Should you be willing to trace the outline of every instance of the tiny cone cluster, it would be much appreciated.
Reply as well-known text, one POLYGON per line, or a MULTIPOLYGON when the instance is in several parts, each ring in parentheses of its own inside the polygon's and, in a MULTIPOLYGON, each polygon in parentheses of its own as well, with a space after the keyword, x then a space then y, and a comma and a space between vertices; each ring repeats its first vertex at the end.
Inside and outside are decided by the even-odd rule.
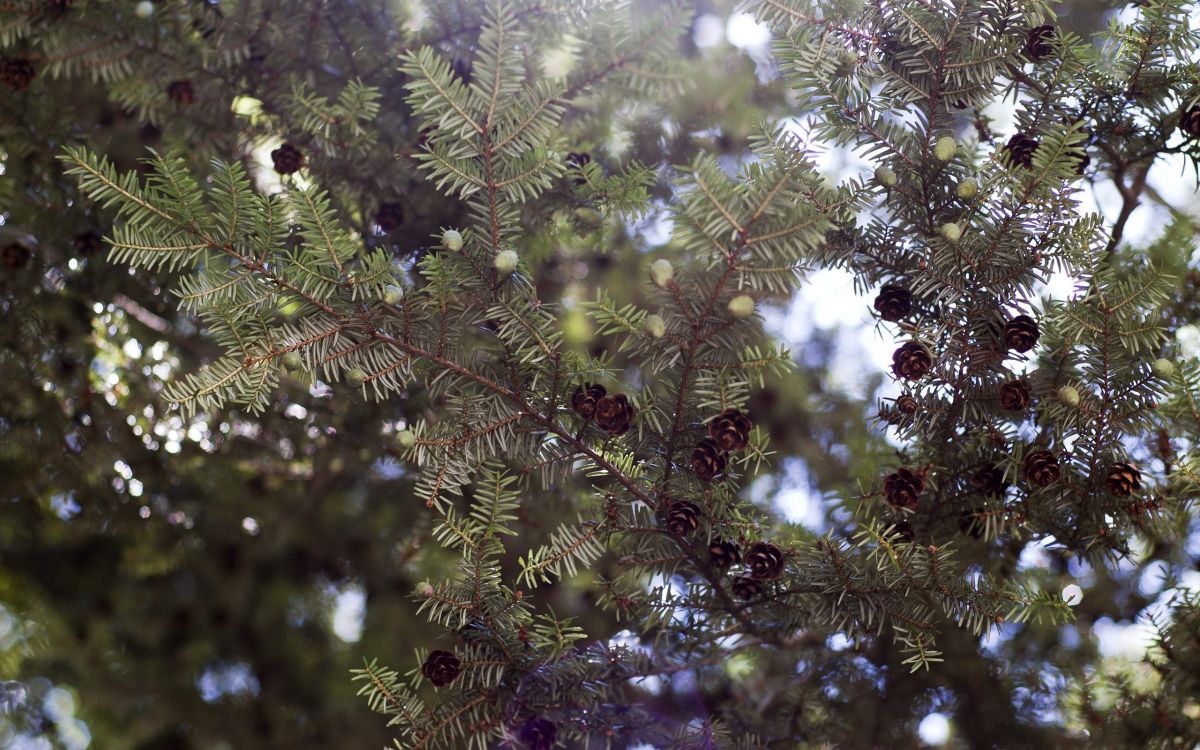
POLYGON ((753 428, 753 422, 738 409, 726 409, 711 420, 707 427, 708 436, 700 441, 693 450, 690 461, 693 470, 699 478, 705 481, 714 481, 724 477, 728 453, 745 449, 748 445, 750 432, 753 428))
POLYGON ((701 512, 695 504, 685 501, 675 501, 670 504, 666 515, 665 526, 676 536, 686 537, 698 528, 701 512))
POLYGON ((627 432, 636 413, 636 409, 625 394, 608 394, 604 386, 597 384, 580 384, 575 390, 570 400, 572 409, 580 416, 587 420, 594 420, 597 426, 610 435, 617 436, 627 432))
POLYGON ((910 380, 916 380, 922 378, 932 368, 933 360, 929 352, 922 344, 915 342, 907 342, 898 348, 893 355, 893 372, 899 378, 910 380))
POLYGON ((1023 353, 1030 351, 1036 344, 1040 336, 1040 331, 1037 322, 1027 315, 1022 314, 1014 317, 1006 323, 1003 333, 1003 341, 1008 349, 1023 353))
POLYGON ((891 322, 897 322, 904 318, 911 312, 913 303, 912 296, 908 290, 902 287, 893 285, 885 285, 880 290, 873 304, 874 309, 878 312, 882 319, 891 322))
POLYGON ((421 668, 421 674, 436 687, 442 687, 451 683, 457 678, 461 669, 461 663, 457 655, 452 652, 441 650, 434 650, 427 657, 421 668))

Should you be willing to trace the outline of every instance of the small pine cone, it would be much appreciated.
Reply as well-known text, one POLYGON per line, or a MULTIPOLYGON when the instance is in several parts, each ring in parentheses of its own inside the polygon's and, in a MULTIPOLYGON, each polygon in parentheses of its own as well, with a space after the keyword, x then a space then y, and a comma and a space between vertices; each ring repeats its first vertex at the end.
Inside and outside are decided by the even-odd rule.
POLYGON ((932 357, 924 346, 916 342, 906 342, 893 353, 893 372, 898 377, 910 380, 917 380, 924 376, 931 369, 933 362, 932 357))
POLYGON ((874 301, 873 306, 883 320, 894 322, 901 320, 911 312, 913 304, 912 295, 908 290, 902 287, 893 285, 885 285, 880 290, 874 301))
POLYGON ((1055 455, 1048 450, 1042 449, 1030 453, 1026 458, 1024 464, 1024 472, 1027 479, 1031 482, 1041 487, 1047 487, 1057 482, 1061 475, 1061 468, 1055 455))
POLYGON ((755 542, 750 548, 746 556, 746 560, 752 576, 759 579, 774 579, 779 577, 782 572, 784 563, 784 554, 777 546, 766 542, 755 542))
POLYGON ((635 413, 635 409, 625 394, 617 394, 602 397, 595 405, 595 419, 598 426, 610 435, 614 436, 624 434, 629 428, 635 413))
POLYGON ((376 225, 385 233, 393 232, 403 224, 405 217, 403 208, 400 203, 384 201, 380 203, 375 218, 376 225))
POLYGON ((699 478, 705 481, 713 481, 723 478, 726 466, 725 454, 716 443, 709 439, 703 439, 697 445, 691 455, 690 462, 693 470, 699 478))
POLYGON ((1018 132, 1012 136, 1004 148, 1005 156, 1010 165, 1028 168, 1032 165, 1032 157, 1039 144, 1036 139, 1023 133, 1018 132))
POLYGON ((741 556, 739 547, 735 544, 731 542, 723 540, 713 540, 708 547, 709 558, 713 567, 719 570, 726 570, 735 564, 741 562, 741 556))
POLYGON ((1028 32, 1027 37, 1022 51, 1028 59, 1037 62, 1053 56, 1055 52, 1054 42, 1057 36, 1055 25, 1046 24, 1032 28, 1028 32))
POLYGON ((597 403, 606 396, 607 392, 604 386, 597 384, 582 384, 575 389, 571 399, 571 407, 579 416, 589 419, 595 414, 597 403))
POLYGON ((21 92, 27 90, 30 84, 37 74, 36 68, 33 62, 24 58, 6 58, 0 61, 0 81, 15 91, 21 92))
POLYGON ((1009 411, 1019 412, 1025 410, 1029 405, 1031 399, 1028 387, 1022 382, 1017 380, 1004 383, 1000 389, 1000 401, 1003 408, 1009 411))
POLYGON ((170 102, 180 106, 186 106, 194 103, 196 99, 194 88, 190 80, 176 80, 168 84, 166 88, 166 94, 170 102))
POLYGON ((421 668, 422 675, 436 687, 441 687, 449 684, 454 681, 460 672, 461 662, 455 653, 442 650, 435 650, 430 653, 421 668))
POLYGON ((1003 338, 1006 348, 1023 353, 1027 352, 1035 346, 1040 336, 1040 332, 1037 322, 1028 315, 1021 314, 1014 317, 1006 323, 1003 334, 1003 338))
POLYGON ((700 509, 692 503, 685 501, 676 501, 671 503, 667 512, 665 523, 666 527, 676 536, 685 537, 694 531, 698 526, 701 513, 700 509))
POLYGON ((915 509, 918 503, 919 498, 925 487, 924 475, 907 468, 901 468, 885 477, 883 484, 883 490, 886 501, 891 505, 898 508, 915 509))
POLYGON ((749 600, 762 595, 764 588, 761 582, 751 575, 743 574, 735 578, 731 587, 734 595, 743 600, 749 600))
POLYGON ((518 732, 518 738, 526 745, 529 750, 551 750, 556 742, 557 728, 554 722, 541 717, 534 716, 530 718, 523 724, 518 732))
POLYGON ((986 496, 999 497, 1004 495, 1007 487, 1004 477, 1004 472, 1000 467, 993 465, 985 465, 978 468, 973 474, 970 481, 972 489, 979 494, 986 496))
POLYGON ((92 231, 88 231, 75 235, 71 241, 76 251, 83 256, 89 256, 98 252, 103 248, 103 242, 102 237, 97 233, 92 231))
POLYGON ((1107 475, 1106 483, 1109 490, 1114 496, 1125 497, 1141 487, 1141 474, 1137 466, 1131 462, 1116 462, 1111 467, 1107 475))
POLYGON ((1200 102, 1189 107, 1181 113, 1178 128, 1190 139, 1200 139, 1200 102))
POLYGON ((753 426, 752 421, 738 409, 727 409, 710 421, 707 428, 709 437, 725 451, 730 452, 744 449, 748 444, 749 434, 753 426))
POLYGON ((906 415, 912 415, 918 410, 918 404, 915 398, 909 394, 903 394, 895 400, 896 408, 902 413, 906 415))
POLYGON ((983 522, 976 516, 983 511, 977 508, 975 509, 966 509, 961 512, 959 517, 958 526, 961 533, 968 535, 975 539, 980 539, 984 533, 984 527, 983 522))
POLYGON ((297 172, 304 166, 305 160, 303 153, 290 143, 285 143, 270 153, 275 169, 279 174, 287 175, 297 172))
POLYGON ((20 270, 27 266, 32 257, 32 251, 22 243, 11 242, 0 248, 0 257, 5 267, 13 271, 20 270))

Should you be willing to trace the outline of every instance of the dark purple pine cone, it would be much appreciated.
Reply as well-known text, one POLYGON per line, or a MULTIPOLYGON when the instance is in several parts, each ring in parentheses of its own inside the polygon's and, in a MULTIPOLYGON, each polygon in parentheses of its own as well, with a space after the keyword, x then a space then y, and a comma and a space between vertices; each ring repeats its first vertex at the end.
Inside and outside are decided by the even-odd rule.
POLYGON ((194 103, 196 99, 194 88, 190 80, 178 80, 170 82, 166 89, 166 93, 169 100, 176 105, 185 106, 194 103))
POLYGON ((422 675, 436 687, 441 687, 449 684, 454 681, 460 672, 461 664, 459 659, 454 653, 442 650, 435 650, 430 653, 421 668, 422 675))
POLYGON ((891 505, 899 508, 912 509, 916 508, 919 498, 925 487, 924 474, 902 467, 895 472, 886 476, 883 483, 883 490, 886 501, 891 505))
POLYGON ((733 582, 731 587, 734 594, 740 599, 747 600, 760 596, 764 590, 762 583, 751 575, 745 574, 736 577, 733 582))
POLYGON ((726 466, 726 458, 724 453, 714 441, 706 438, 699 442, 691 455, 690 461, 692 469, 700 479, 711 482, 723 478, 726 466))
POLYGON ((1033 154, 1039 144, 1036 139, 1023 133, 1018 132, 1012 136, 1003 149, 1007 162, 1012 166, 1018 166, 1027 168, 1031 166, 1033 154))
POLYGON ((526 745, 529 750, 550 750, 555 745, 557 732, 556 724, 551 721, 541 717, 534 716, 526 720, 518 732, 518 738, 526 745))
POLYGON ((375 223, 383 232, 388 233, 395 231, 403 224, 405 216, 402 206, 398 203, 385 201, 380 203, 375 218, 375 223))
POLYGON ((749 434, 753 426, 751 420, 740 411, 735 409, 727 409, 711 420, 707 427, 709 437, 725 451, 729 452, 744 449, 748 444, 749 434))
POLYGON ((910 394, 903 394, 895 400, 896 408, 902 413, 908 415, 914 414, 918 408, 918 404, 915 398, 910 394))
POLYGON ((0 248, 0 257, 5 267, 11 270, 19 270, 24 268, 28 264, 32 257, 32 251, 22 243, 11 242, 0 248))
POLYGON ((1200 102, 1190 106, 1181 113, 1178 127, 1186 136, 1193 140, 1200 139, 1200 102))
POLYGON ((740 551, 737 545, 731 542, 723 540, 713 540, 708 547, 709 558, 713 567, 719 570, 726 570, 733 565, 741 561, 740 551))
POLYGON ((32 61, 24 58, 5 58, 0 61, 0 81, 10 88, 19 92, 27 90, 30 84, 37 74, 36 67, 32 61))
POLYGON ((883 320, 894 322, 901 320, 912 311, 912 295, 908 290, 902 287, 893 285, 885 285, 880 290, 874 301, 873 306, 883 320))
POLYGON ((698 527, 701 512, 699 508, 691 502, 683 501, 675 501, 669 506, 665 522, 666 527, 677 536, 686 537, 698 527))
POLYGON ((585 384, 576 387, 571 399, 571 408, 579 415, 589 420, 595 413, 597 403, 606 396, 607 392, 604 386, 596 384, 585 384))
POLYGON ((1024 411, 1028 406, 1031 399, 1028 387, 1022 382, 1017 380, 1004 383, 1000 388, 1000 403, 1006 410, 1015 412, 1024 411))
POLYGON ((781 549, 771 543, 763 542, 755 542, 749 549, 745 558, 747 564, 753 577, 760 579, 774 579, 779 577, 783 571, 784 555, 781 549))
POLYGON ((595 420, 597 425, 610 435, 614 436, 624 434, 629 428, 636 411, 624 393, 602 397, 595 405, 595 420))
POLYGON ((1023 353, 1027 352, 1035 346, 1040 336, 1040 332, 1037 322, 1028 315, 1021 314, 1014 317, 1006 323, 1003 333, 1003 338, 1006 348, 1023 353))
POLYGON ((1128 496, 1141 487, 1141 474, 1137 466, 1131 462, 1117 462, 1112 465, 1107 475, 1106 482, 1109 491, 1114 495, 1120 497, 1128 496))
POLYGON ((290 143, 285 143, 270 153, 275 169, 279 174, 287 175, 299 171, 304 165, 305 161, 303 153, 290 143))
POLYGON ((1025 56, 1032 61, 1037 62, 1053 56, 1055 52, 1055 43, 1057 36, 1055 25, 1046 24, 1029 29, 1023 49, 1025 56))
POLYGON ((1041 487, 1047 487, 1057 482, 1061 475, 1061 469, 1055 455, 1048 450, 1042 449, 1030 453, 1026 458, 1024 464, 1024 472, 1028 481, 1041 487))
POLYGON ((893 353, 893 371, 897 377, 909 380, 917 380, 924 376, 931 369, 933 361, 931 356, 924 346, 916 342, 906 342, 893 353))
POLYGON ((999 497, 1004 495, 1007 485, 1004 479, 1004 473, 1002 469, 994 465, 983 465, 974 472, 970 480, 972 488, 975 492, 985 496, 999 497))

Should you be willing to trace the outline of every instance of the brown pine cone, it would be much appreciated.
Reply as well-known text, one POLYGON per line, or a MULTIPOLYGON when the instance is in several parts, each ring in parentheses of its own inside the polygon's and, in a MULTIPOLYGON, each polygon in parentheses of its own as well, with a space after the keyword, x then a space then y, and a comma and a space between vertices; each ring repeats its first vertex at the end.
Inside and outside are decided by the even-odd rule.
POLYGON ((1025 56, 1029 59, 1036 62, 1053 56, 1055 52, 1054 43, 1057 37, 1055 25, 1046 24, 1029 29, 1023 49, 1025 56))
POLYGON ((932 357, 924 346, 916 342, 906 342, 893 353, 893 371, 897 377, 912 380, 920 379, 931 369, 933 362, 932 357))
POLYGON ((902 413, 908 415, 914 414, 918 408, 918 404, 915 398, 909 394, 903 394, 895 400, 896 408, 902 413))
POLYGON ((700 509, 691 502, 683 501, 676 501, 671 503, 667 512, 665 524, 670 531, 677 536, 685 537, 695 530, 698 526, 701 513, 700 509))
POLYGON ((715 569, 722 570, 726 570, 733 565, 741 561, 741 556, 739 547, 735 544, 731 542, 723 540, 713 540, 708 547, 708 551, 711 564, 715 569))
POLYGON ((1189 139, 1200 139, 1200 103, 1190 106, 1181 113, 1178 127, 1189 139))
POLYGON ((585 384, 578 385, 571 398, 571 407, 579 416, 589 419, 595 414, 597 403, 606 396, 607 392, 604 386, 597 384, 585 384))
POLYGON ((731 587, 734 595, 741 599, 746 600, 752 599, 761 595, 765 589, 760 581, 748 574, 744 574, 736 577, 733 582, 731 587))
POLYGON ((1018 132, 1012 136, 1003 149, 1007 162, 1012 166, 1019 166, 1027 168, 1031 166, 1033 154, 1039 144, 1036 139, 1023 133, 1018 132))
POLYGON ((0 248, 0 257, 5 267, 11 270, 19 270, 23 268, 28 264, 32 257, 32 251, 23 244, 15 242, 11 242, 0 248))
POLYGON ((727 409, 709 422, 707 429, 709 437, 723 450, 727 452, 745 449, 748 444, 749 434, 753 426, 752 421, 738 409, 727 409))
POLYGON ((895 472, 886 476, 883 483, 883 490, 886 501, 891 505, 901 508, 915 509, 918 503, 919 498, 925 487, 924 474, 902 467, 895 472))
POLYGON ((1002 407, 1007 410, 1016 412, 1023 411, 1028 407, 1031 399, 1029 391, 1026 385, 1019 380, 1015 380, 1004 383, 1000 388, 1000 400, 1002 407))
POLYGON ((912 295, 907 289, 894 285, 885 285, 880 290, 873 304, 874 308, 879 314, 882 319, 891 322, 899 321, 908 315, 912 309, 912 295))
POLYGON ((384 201, 380 203, 375 218, 376 225, 385 233, 393 232, 403 224, 405 216, 403 209, 400 203, 384 201))
POLYGON ((1023 353, 1027 352, 1035 346, 1040 336, 1040 332, 1037 322, 1028 315, 1021 314, 1014 317, 1006 323, 1003 334, 1003 338, 1006 348, 1023 353))
POLYGON ((176 80, 168 84, 166 88, 166 94, 169 101, 177 105, 184 106, 194 103, 196 98, 194 89, 190 80, 176 80))
POLYGON ((449 684, 454 681, 460 672, 461 666, 460 660, 454 653, 442 650, 434 650, 428 656, 421 668, 422 675, 436 687, 441 687, 449 684))
POLYGON ((998 497, 1004 495, 1007 487, 1004 477, 1004 472, 1000 467, 993 465, 983 465, 976 470, 971 478, 971 488, 980 495, 998 497))
POLYGON ((1041 487, 1047 487, 1057 482, 1061 475, 1061 469, 1055 455, 1048 450, 1042 449, 1030 453, 1026 458, 1024 464, 1024 472, 1028 481, 1041 487))
POLYGON ((746 562, 750 568, 750 572, 753 577, 760 579, 774 579, 779 577, 782 572, 784 563, 784 554, 777 546, 766 542, 755 542, 750 548, 746 556, 746 562))
POLYGON ((27 90, 37 73, 36 67, 32 61, 24 58, 4 58, 0 63, 0 81, 15 91, 21 92, 27 90))
POLYGON ((713 481, 723 478, 726 466, 726 460, 725 455, 714 441, 706 438, 699 442, 691 455, 690 463, 693 470, 699 478, 705 481, 713 481))
POLYGON ((555 745, 557 734, 556 725, 551 721, 541 717, 535 716, 528 719, 522 726, 518 732, 518 738, 531 750, 551 750, 555 745))
POLYGON ((287 175, 297 172, 304 166, 305 160, 303 153, 290 143, 285 143, 270 153, 275 169, 279 174, 287 175))
POLYGON ((616 394, 602 397, 595 405, 595 420, 597 425, 607 433, 614 436, 624 434, 629 428, 635 413, 634 408, 625 394, 616 394))
POLYGON ((1119 497, 1125 497, 1141 487, 1141 477, 1139 468, 1133 462, 1116 462, 1111 467, 1107 476, 1107 487, 1112 494, 1119 497))

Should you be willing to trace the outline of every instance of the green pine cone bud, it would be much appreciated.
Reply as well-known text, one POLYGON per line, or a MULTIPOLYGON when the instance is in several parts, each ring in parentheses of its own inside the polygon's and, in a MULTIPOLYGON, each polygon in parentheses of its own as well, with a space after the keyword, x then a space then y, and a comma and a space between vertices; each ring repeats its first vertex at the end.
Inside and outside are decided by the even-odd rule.
POLYGON ((407 449, 413 447, 416 442, 416 438, 415 433, 408 429, 404 429, 397 432, 395 439, 396 445, 402 449, 407 449))
POLYGON ((1058 389, 1057 394, 1058 400, 1063 404, 1069 407, 1076 407, 1080 402, 1080 395, 1077 389, 1068 385, 1064 385, 1058 389))
POLYGON ((403 290, 399 287, 394 285, 390 285, 386 287, 382 296, 382 301, 389 306, 393 306, 399 304, 403 298, 403 290))
POLYGON ((515 272, 518 267, 520 258, 516 251, 510 249, 499 252, 493 260, 493 264, 497 271, 503 274, 507 275, 515 272))
POLYGON ((455 251, 461 250, 463 246, 463 237, 457 230, 449 229, 444 232, 442 236, 442 243, 448 250, 455 251))
POLYGON ((368 377, 367 373, 363 370, 358 368, 350 369, 346 374, 347 382, 355 386, 360 386, 365 383, 368 377))
POLYGON ((937 139, 934 148, 934 155, 940 161, 947 162, 954 158, 957 148, 957 143, 951 136, 942 136, 937 139))
POLYGON ((153 14, 155 9, 154 4, 148 0, 143 0, 135 6, 135 13, 139 18, 146 19, 150 18, 153 14))
POLYGON ((660 259, 653 262, 650 267, 650 273, 654 284, 660 287, 665 287, 669 285, 673 279, 673 264, 668 260, 664 259, 660 259))
POLYGON ((875 171, 874 175, 877 182, 883 186, 888 188, 893 187, 897 184, 897 177, 894 171, 890 168, 886 166, 880 166, 875 171))
POLYGON ((416 592, 418 596, 424 599, 432 598, 435 592, 434 588, 427 582, 421 582, 416 588, 416 592))
POLYGON ((647 316, 644 322, 645 329, 653 338, 661 338, 665 335, 666 329, 666 324, 662 316, 656 314, 652 314, 647 316))
POLYGON ((601 214, 593 208, 581 206, 574 210, 574 215, 579 222, 584 226, 590 228, 600 227, 603 222, 603 218, 601 214))
POLYGON ((728 304, 728 311, 736 318, 745 318, 751 316, 755 311, 756 304, 754 299, 748 295, 738 295, 730 300, 728 304))
POLYGON ((978 192, 978 183, 971 179, 965 179, 956 186, 955 193, 958 198, 964 200, 968 200, 974 197, 978 192))
POLYGON ((303 366, 303 360, 300 354, 295 351, 290 351, 285 353, 282 359, 282 363, 285 368, 289 370, 300 370, 303 366))
POLYGON ((834 69, 835 74, 841 77, 846 77, 852 74, 858 61, 858 56, 854 51, 847 49, 843 49, 837 53, 837 57, 834 69))
POLYGON ((958 224, 954 223, 947 223, 942 226, 940 231, 942 236, 947 240, 951 242, 957 242, 961 237, 962 231, 958 224))
POLYGON ((1163 358, 1158 358, 1152 364, 1152 372, 1155 377, 1162 379, 1170 379, 1174 377, 1177 371, 1175 364, 1170 360, 1163 358))

